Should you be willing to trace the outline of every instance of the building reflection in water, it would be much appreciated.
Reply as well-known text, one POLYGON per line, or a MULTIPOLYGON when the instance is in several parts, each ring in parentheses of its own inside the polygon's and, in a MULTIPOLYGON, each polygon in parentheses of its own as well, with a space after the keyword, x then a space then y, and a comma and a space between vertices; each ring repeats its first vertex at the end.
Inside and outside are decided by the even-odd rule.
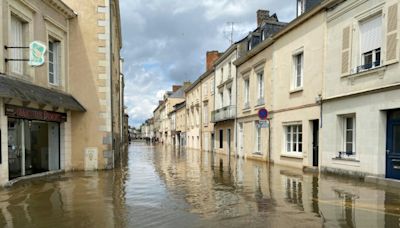
POLYGON ((399 227, 400 209, 400 192, 396 189, 387 189, 360 182, 359 180, 315 174, 305 174, 300 170, 248 160, 229 158, 225 155, 142 144, 134 144, 126 157, 119 162, 113 171, 68 173, 14 186, 0 191, 0 227, 19 227, 28 225, 40 227, 53 227, 59 224, 68 227, 142 227, 146 226, 189 227, 239 227, 243 226, 262 227, 266 226, 281 227, 399 227))

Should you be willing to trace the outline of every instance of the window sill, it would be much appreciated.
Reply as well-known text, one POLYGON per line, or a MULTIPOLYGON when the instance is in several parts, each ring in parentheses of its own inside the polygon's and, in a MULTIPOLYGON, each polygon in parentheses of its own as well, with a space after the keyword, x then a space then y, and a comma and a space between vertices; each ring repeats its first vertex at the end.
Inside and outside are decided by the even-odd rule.
POLYGON ((260 152, 253 152, 252 155, 255 156, 261 156, 264 155, 260 152))
POLYGON ((243 113, 247 113, 251 111, 252 110, 248 107, 244 108, 242 110, 243 113))
POLYGON ((352 73, 340 76, 344 79, 347 78, 355 78, 364 76, 377 73, 380 74, 384 74, 382 73, 386 71, 386 66, 389 66, 388 65, 384 65, 377 67, 362 71, 356 73, 352 73))
POLYGON ((292 89, 288 92, 291 94, 301 92, 303 91, 303 87, 299 87, 299 88, 292 89))
POLYGON ((299 159, 303 159, 303 155, 302 153, 292 152, 285 152, 281 154, 281 157, 295 158, 299 159))
POLYGON ((339 161, 344 161, 357 162, 359 163, 360 161, 355 158, 350 158, 352 157, 346 158, 345 158, 336 157, 332 158, 332 160, 339 161))

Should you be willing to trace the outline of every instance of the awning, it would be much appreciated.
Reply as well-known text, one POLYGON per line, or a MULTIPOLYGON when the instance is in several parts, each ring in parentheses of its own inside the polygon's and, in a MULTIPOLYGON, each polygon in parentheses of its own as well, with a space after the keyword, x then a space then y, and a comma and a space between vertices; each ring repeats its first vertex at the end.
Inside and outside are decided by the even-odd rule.
POLYGON ((49 89, 11 78, 5 75, 0 74, 0 97, 7 98, 15 98, 19 99, 23 101, 29 101, 52 106, 57 107, 62 107, 68 110, 75 111, 85 112, 86 110, 72 95, 64 93, 49 89))

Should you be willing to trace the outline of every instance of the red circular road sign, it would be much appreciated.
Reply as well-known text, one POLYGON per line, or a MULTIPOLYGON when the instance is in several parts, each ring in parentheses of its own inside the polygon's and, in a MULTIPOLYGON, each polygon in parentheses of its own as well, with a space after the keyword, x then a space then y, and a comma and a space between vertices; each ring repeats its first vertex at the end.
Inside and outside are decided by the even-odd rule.
POLYGON ((258 111, 258 115, 261 120, 266 120, 268 116, 268 111, 264 108, 263 108, 258 111))

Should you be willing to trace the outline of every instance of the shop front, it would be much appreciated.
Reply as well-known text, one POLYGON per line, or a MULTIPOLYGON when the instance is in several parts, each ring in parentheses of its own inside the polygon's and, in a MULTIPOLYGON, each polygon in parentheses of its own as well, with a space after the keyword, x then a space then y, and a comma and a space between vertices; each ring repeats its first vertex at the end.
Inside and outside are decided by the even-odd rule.
POLYGON ((67 118, 66 113, 61 113, 22 107, 11 105, 5 105, 5 115, 7 116, 8 134, 8 158, 9 180, 24 176, 51 171, 60 170, 60 124, 66 122, 67 118))

